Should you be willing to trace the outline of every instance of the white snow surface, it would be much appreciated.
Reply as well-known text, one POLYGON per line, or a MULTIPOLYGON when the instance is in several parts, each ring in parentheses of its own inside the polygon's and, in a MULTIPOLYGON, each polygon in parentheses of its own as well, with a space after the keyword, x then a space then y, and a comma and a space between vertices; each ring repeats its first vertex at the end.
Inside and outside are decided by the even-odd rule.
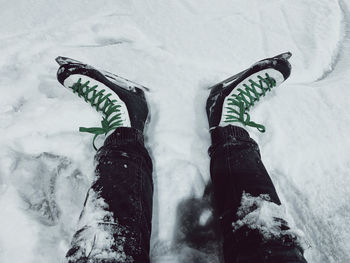
POLYGON ((233 231, 236 231, 242 227, 246 226, 251 229, 259 230, 264 240, 270 240, 276 238, 281 238, 281 236, 288 236, 296 239, 298 243, 306 248, 308 247, 304 243, 305 240, 303 234, 294 225, 288 224, 289 229, 283 229, 286 225, 286 223, 291 221, 286 212, 284 204, 278 205, 270 201, 270 197, 266 194, 262 194, 258 197, 254 197, 247 193, 243 193, 240 207, 238 209, 237 214, 239 219, 232 223, 233 231))
MULTIPOLYGON (((59 55, 70 57, 138 82, 151 90, 147 95, 152 116, 147 132, 147 145, 153 158, 155 187, 152 241, 151 248, 152 262, 191 262, 193 249, 183 246, 179 253, 172 252, 172 241, 176 233, 177 204, 187 198, 200 197, 209 178, 209 159, 207 152, 210 142, 205 109, 208 87, 248 67, 258 60, 287 51, 293 52, 291 77, 250 111, 253 120, 266 126, 266 133, 250 130, 251 135, 260 145, 263 161, 270 174, 290 218, 294 220, 293 224, 304 233, 310 248, 305 251, 307 262, 350 262, 350 158, 350 109, 348 105, 350 96, 350 0, 296 0, 292 1, 270 0, 182 0, 174 1, 146 0, 142 1, 104 0, 64 0, 8 1, 0 0, 0 128, 0 263, 54 263, 63 262, 78 221, 87 190, 94 177, 94 151, 91 144, 91 135, 77 132, 79 127, 99 126, 101 116, 84 102, 61 86, 56 79, 57 65, 53 59, 59 55)), ((206 256, 208 262, 220 262, 216 256, 206 256)), ((201 217, 201 223, 209 217, 208 213, 201 217)))

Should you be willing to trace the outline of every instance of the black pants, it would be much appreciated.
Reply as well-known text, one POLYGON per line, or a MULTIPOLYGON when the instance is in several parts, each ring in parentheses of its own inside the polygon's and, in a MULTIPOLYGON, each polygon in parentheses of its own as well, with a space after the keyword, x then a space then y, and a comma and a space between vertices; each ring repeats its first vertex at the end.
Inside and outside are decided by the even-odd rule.
POLYGON ((96 171, 96 179, 89 191, 79 221, 80 226, 73 239, 71 247, 66 256, 69 263, 83 262, 104 263, 134 262, 139 263, 149 263, 149 258, 153 192, 152 169, 152 163, 148 153, 144 146, 142 133, 136 129, 128 128, 119 128, 106 139, 103 147, 99 149, 95 158, 97 162, 96 171))
MULTIPOLYGON (((211 131, 212 145, 209 149, 209 154, 211 158, 210 171, 212 183, 215 209, 220 219, 221 230, 223 235, 223 250, 224 258, 226 263, 236 262, 243 263, 297 263, 306 262, 303 256, 303 252, 298 243, 292 236, 283 236, 271 238, 271 240, 266 240, 258 230, 253 230, 248 227, 243 227, 236 231, 233 231, 232 223, 239 219, 237 215, 237 211, 241 203, 243 192, 257 198, 262 195, 268 195, 270 201, 278 205, 282 204, 281 203, 271 180, 261 160, 259 149, 257 144, 244 129, 232 125, 224 127, 218 127, 211 131)), ((281 231, 289 229, 287 222, 276 217, 276 220, 281 220, 281 231)), ((254 206, 250 208, 254 211, 254 206)))
MULTIPOLYGON (((105 142, 104 146, 96 154, 97 166, 96 171, 97 177, 88 194, 80 220, 81 226, 73 238, 72 247, 67 254, 68 262, 139 262, 145 263, 149 262, 153 187, 152 178, 152 165, 151 160, 143 144, 143 135, 135 129, 127 128, 118 128, 105 142), (94 211, 87 211, 98 207, 101 211, 102 218, 91 216, 94 211), (101 234, 102 238, 112 242, 107 242, 106 247, 95 233, 101 234), (85 243, 88 237, 95 243, 89 246, 85 243), (105 237, 105 233, 111 233, 111 236, 105 237)), ((302 250, 292 241, 286 244, 285 240, 275 240, 262 244, 260 234, 243 228, 236 232, 232 232, 232 222, 236 220, 235 215, 240 204, 243 191, 257 197, 262 194, 268 194, 272 203, 281 204, 272 182, 261 160, 257 144, 252 140, 244 129, 233 126, 215 128, 211 133, 212 139, 212 145, 209 150, 211 161, 210 169, 216 212, 220 217, 220 223, 223 236, 223 250, 225 262, 258 263, 268 262, 289 263, 306 262, 302 255, 302 250)))

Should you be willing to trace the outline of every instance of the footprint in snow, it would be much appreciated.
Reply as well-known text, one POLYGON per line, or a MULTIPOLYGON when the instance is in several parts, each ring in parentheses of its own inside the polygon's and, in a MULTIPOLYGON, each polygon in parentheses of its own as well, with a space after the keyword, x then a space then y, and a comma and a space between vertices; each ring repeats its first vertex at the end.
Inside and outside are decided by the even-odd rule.
POLYGON ((71 161, 65 157, 45 152, 38 155, 31 155, 19 152, 15 152, 15 161, 12 167, 12 183, 16 186, 17 190, 25 205, 28 212, 32 215, 37 218, 37 220, 46 225, 56 225, 61 215, 61 211, 56 202, 56 184, 57 178, 71 166, 71 161))

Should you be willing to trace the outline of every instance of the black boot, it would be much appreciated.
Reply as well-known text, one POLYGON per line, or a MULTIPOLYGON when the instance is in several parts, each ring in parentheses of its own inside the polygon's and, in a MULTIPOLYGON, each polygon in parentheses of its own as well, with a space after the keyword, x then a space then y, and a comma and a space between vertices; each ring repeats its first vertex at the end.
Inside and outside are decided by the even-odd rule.
POLYGON ((60 83, 81 97, 100 113, 101 111, 102 116, 101 127, 85 128, 80 128, 80 131, 95 134, 94 141, 98 135, 109 135, 118 127, 131 127, 143 132, 146 120, 148 120, 149 112, 143 89, 144 87, 121 78, 116 79, 118 76, 102 71, 96 69, 89 65, 67 58, 59 57, 55 59, 60 65, 57 74, 57 78, 60 83))
POLYGON ((269 91, 273 88, 278 86, 289 77, 291 70, 291 66, 288 61, 291 56, 291 52, 287 52, 280 55, 262 60, 256 63, 249 68, 213 86, 207 101, 206 108, 210 130, 218 126, 225 126, 230 124, 242 127, 248 126, 257 128, 261 132, 265 132, 265 127, 250 120, 250 116, 247 112, 269 91))

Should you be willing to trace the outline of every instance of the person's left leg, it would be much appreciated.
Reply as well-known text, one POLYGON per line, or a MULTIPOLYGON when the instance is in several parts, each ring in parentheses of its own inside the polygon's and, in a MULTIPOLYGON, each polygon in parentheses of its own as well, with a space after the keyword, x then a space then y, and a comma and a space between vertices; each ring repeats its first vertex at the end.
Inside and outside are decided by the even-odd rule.
POLYGON ((61 65, 58 71, 58 80, 66 87, 82 97, 95 108, 103 114, 102 128, 82 128, 81 130, 90 132, 96 135, 107 133, 111 134, 105 140, 103 145, 97 152, 95 158, 97 164, 95 172, 96 177, 87 194, 83 210, 79 219, 79 224, 66 257, 69 263, 87 262, 102 263, 116 263, 127 262, 145 263, 149 262, 149 256, 151 229, 153 187, 152 176, 152 161, 144 145, 143 129, 148 115, 148 107, 142 90, 135 88, 130 90, 124 89, 112 82, 101 72, 85 64, 63 58, 57 58, 61 65))
POLYGON ((152 176, 152 162, 143 144, 143 136, 141 132, 135 129, 122 127, 115 130, 106 140, 103 147, 98 150, 95 158, 97 162, 96 171, 96 179, 89 190, 84 205, 79 221, 79 227, 71 243, 71 247, 66 256, 69 263, 82 262, 134 262, 145 263, 149 262, 153 189, 152 176))

